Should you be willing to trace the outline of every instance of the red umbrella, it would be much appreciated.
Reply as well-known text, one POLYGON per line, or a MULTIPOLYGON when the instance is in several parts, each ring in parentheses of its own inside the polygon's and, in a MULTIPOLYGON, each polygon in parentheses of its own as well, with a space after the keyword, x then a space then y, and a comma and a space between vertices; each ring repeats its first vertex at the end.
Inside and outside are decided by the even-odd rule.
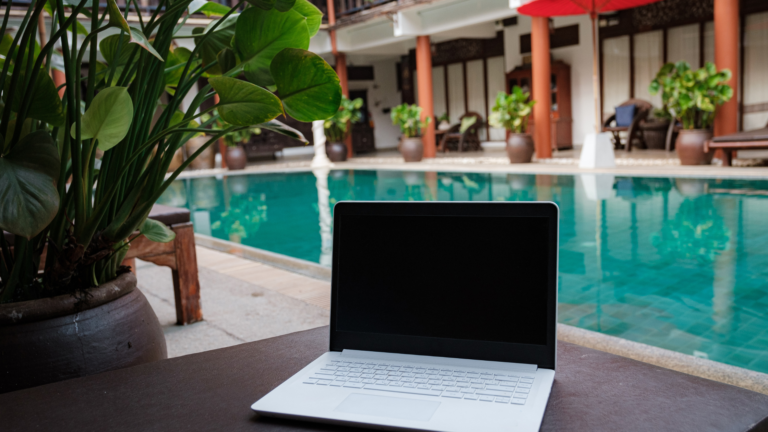
POLYGON ((600 130, 600 120, 599 95, 597 84, 598 65, 597 55, 598 51, 595 22, 597 15, 601 13, 637 7, 656 2, 660 0, 533 0, 517 8, 518 13, 531 16, 547 17, 588 14, 590 15, 592 22, 593 52, 593 83, 595 110, 595 128, 598 134, 600 130))

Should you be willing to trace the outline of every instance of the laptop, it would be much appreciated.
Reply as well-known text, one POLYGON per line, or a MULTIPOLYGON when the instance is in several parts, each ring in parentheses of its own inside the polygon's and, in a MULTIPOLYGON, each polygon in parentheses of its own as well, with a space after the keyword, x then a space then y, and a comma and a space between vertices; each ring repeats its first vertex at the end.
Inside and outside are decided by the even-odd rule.
POLYGON ((251 406, 260 415, 390 430, 455 431, 539 431, 555 375, 559 208, 552 202, 339 202, 334 209, 330 344, 328 351, 251 406))

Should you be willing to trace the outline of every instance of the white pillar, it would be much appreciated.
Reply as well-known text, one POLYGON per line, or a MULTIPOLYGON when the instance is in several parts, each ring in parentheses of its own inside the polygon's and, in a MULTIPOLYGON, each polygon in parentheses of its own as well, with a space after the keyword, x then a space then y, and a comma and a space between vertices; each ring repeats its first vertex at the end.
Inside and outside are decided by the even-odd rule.
MULTIPOLYGON (((312 161, 311 166, 312 168, 321 167, 332 167, 333 165, 327 157, 325 148, 326 138, 324 134, 324 121, 322 120, 313 121, 312 128, 315 154, 312 161)), ((327 178, 326 180, 326 189, 327 187, 327 178)))

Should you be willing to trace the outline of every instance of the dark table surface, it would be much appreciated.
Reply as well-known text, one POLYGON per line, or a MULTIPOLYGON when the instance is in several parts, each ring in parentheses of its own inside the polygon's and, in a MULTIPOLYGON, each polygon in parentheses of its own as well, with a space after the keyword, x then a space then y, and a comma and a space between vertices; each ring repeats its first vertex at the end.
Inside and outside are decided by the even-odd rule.
MULTIPOLYGON (((328 327, 322 327, 275 338, 206 352, 0 395, 0 431, 7 431, 256 431, 320 431, 356 429, 305 422, 261 418, 250 410, 250 405, 328 349, 328 327)), ((567 343, 559 342, 558 347, 558 367, 552 392, 541 429, 547 431, 768 431, 768 396, 567 343)))

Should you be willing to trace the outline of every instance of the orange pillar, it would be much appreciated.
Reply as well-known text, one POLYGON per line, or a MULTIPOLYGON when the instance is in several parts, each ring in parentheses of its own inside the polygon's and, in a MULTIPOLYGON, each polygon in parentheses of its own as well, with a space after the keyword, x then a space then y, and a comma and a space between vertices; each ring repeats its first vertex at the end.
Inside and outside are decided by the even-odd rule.
POLYGON ((551 144, 551 78, 549 24, 547 17, 532 17, 532 31, 531 35, 532 51, 532 96, 536 103, 533 108, 534 130, 534 141, 537 159, 551 158, 552 153, 551 144))
MULTIPOLYGON (((227 148, 226 144, 223 138, 219 138, 218 143, 219 152, 221 156, 221 168, 227 169, 226 159, 225 159, 227 148)), ((217 106, 220 102, 219 94, 214 94, 214 102, 217 106)))
POLYGON ((64 72, 56 69, 52 69, 52 76, 55 84, 58 89, 59 96, 63 99, 66 88, 67 87, 62 85, 66 84, 66 78, 64 72), (60 88, 58 87, 63 86, 60 88))
POLYGON ((422 109, 421 118, 423 121, 427 117, 431 119, 425 130, 422 131, 422 138, 424 150, 423 154, 425 158, 434 158, 436 154, 435 121, 434 116, 433 97, 432 74, 431 45, 429 36, 418 36, 416 48, 416 63, 418 90, 419 104, 422 109))
POLYGON ((728 84, 733 88, 734 94, 731 100, 718 108, 714 123, 714 135, 716 136, 734 133, 738 131, 738 102, 739 50, 739 2, 735 0, 714 0, 715 62, 718 69, 728 68, 732 73, 732 78, 728 84))

